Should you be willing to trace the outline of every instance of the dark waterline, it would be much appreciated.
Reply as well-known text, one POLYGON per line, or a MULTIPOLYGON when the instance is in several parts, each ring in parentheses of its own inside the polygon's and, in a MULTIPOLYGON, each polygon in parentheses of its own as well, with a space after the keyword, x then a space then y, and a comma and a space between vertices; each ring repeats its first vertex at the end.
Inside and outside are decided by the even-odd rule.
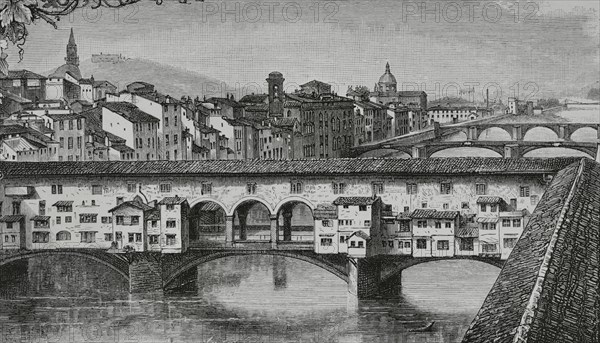
POLYGON ((110 342, 370 342, 459 342, 498 274, 499 269, 478 262, 458 261, 436 262, 419 265, 404 271, 402 293, 398 299, 383 299, 357 302, 348 297, 346 283, 324 270, 302 261, 274 256, 226 257, 200 266, 197 281, 191 289, 164 296, 130 296, 127 291, 127 282, 104 267, 84 260, 68 259, 31 259, 27 265, 14 267, 26 269, 16 277, 3 282, 0 288, 0 321, 3 325, 3 342, 110 342), (407 332, 431 321, 436 321, 432 332, 407 332))

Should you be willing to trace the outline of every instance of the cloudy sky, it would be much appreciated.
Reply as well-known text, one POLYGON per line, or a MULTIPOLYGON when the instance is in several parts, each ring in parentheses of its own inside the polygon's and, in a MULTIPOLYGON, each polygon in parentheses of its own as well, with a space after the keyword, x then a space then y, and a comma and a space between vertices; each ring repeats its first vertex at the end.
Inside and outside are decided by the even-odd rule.
POLYGON ((166 0, 159 6, 152 0, 143 0, 138 4, 119 9, 82 9, 61 20, 57 31, 43 22, 31 25, 24 60, 16 64, 16 47, 9 47, 11 69, 24 68, 39 72, 50 70, 63 63, 69 28, 75 29, 80 59, 89 59, 92 53, 121 53, 129 57, 140 57, 208 75, 238 87, 254 82, 262 83, 270 71, 281 71, 290 85, 317 79, 334 84, 339 92, 345 92, 349 85, 363 84, 372 87, 384 70, 388 60, 401 88, 407 89, 422 88, 433 98, 442 95, 454 95, 459 87, 464 90, 472 86, 480 96, 486 87, 493 90, 500 88, 504 98, 516 94, 522 97, 536 92, 542 95, 577 91, 599 80, 599 4, 598 0, 584 1, 462 1, 400 0, 370 1, 318 1, 306 0, 210 1, 182 4, 172 0, 166 0))

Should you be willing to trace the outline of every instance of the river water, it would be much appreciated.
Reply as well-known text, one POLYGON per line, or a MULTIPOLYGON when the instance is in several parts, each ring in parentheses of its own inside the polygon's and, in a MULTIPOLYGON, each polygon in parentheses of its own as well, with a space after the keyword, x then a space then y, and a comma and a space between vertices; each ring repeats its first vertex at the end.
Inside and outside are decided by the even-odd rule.
POLYGON ((106 267, 69 257, 32 259, 14 279, 3 282, 0 288, 0 322, 2 326, 1 342, 245 342, 455 342, 459 342, 499 273, 498 268, 480 262, 464 261, 431 262, 409 268, 402 273, 402 295, 395 299, 359 301, 348 296, 346 283, 329 272, 306 262, 283 257, 264 256, 226 257, 198 266, 198 277, 193 287, 167 295, 133 296, 128 294, 126 281, 106 267), (433 332, 408 332, 434 320, 433 332))

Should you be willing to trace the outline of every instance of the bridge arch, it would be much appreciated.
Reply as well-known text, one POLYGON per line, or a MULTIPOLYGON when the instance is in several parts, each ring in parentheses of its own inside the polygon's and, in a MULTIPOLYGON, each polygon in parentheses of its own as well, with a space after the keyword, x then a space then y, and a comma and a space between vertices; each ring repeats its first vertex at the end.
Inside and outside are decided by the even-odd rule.
POLYGON ((586 157, 595 158, 596 150, 592 148, 575 146, 563 147, 559 146, 555 147, 539 147, 534 146, 530 147, 525 147, 521 149, 521 156, 526 157, 543 157, 551 155, 555 157, 566 156, 572 156, 575 154, 578 158, 579 156, 586 157))
POLYGON ((81 257, 92 260, 110 268, 129 282, 129 265, 126 258, 102 251, 94 250, 90 251, 80 250, 64 250, 54 249, 52 250, 40 250, 22 251, 0 257, 0 267, 9 263, 29 259, 35 257, 40 257, 62 255, 81 257))
POLYGON ((559 141, 560 133, 555 126, 543 125, 538 125, 534 126, 524 126, 521 133, 524 141, 559 141))
POLYGON ((416 258, 408 258, 397 264, 392 268, 386 271, 384 276, 382 272, 381 281, 383 283, 393 280, 395 278, 405 270, 411 267, 422 264, 437 261, 448 261, 465 260, 476 261, 484 263, 491 265, 500 269, 504 266, 505 260, 501 260, 497 258, 484 257, 476 256, 454 256, 450 257, 438 257, 416 258))
POLYGON ((179 265, 164 278, 164 288, 167 289, 170 284, 183 274, 192 268, 196 267, 201 264, 222 258, 234 256, 257 255, 270 255, 287 257, 292 258, 310 263, 327 271, 344 281, 348 283, 348 276, 346 270, 346 266, 338 265, 324 258, 320 258, 315 254, 304 254, 291 251, 279 250, 253 250, 241 251, 216 251, 187 260, 179 265))
POLYGON ((513 135, 512 130, 505 127, 499 126, 485 126, 479 128, 477 134, 477 141, 506 141, 513 140, 513 135), (501 135, 504 137, 493 137, 489 139, 486 138, 490 135, 496 136, 501 135))
POLYGON ((230 214, 233 218, 233 241, 254 241, 271 242, 271 237, 270 231, 271 223, 271 217, 274 213, 272 206, 264 199, 254 196, 246 196, 238 201, 231 209, 230 214))
POLYGON ((277 242, 314 243, 314 230, 315 222, 313 213, 315 206, 307 199, 302 197, 294 196, 283 200, 277 205, 274 213, 276 222, 277 242))
MULTIPOLYGON (((468 156, 489 157, 504 157, 504 152, 503 147, 487 147, 481 146, 471 147, 465 146, 461 147, 451 146, 431 146, 427 148, 427 158, 434 157, 433 154, 445 152, 459 155, 461 156, 451 156, 454 157, 464 157, 468 156), (479 153, 485 153, 482 155, 492 155, 488 153, 491 152, 498 154, 493 156, 479 156, 478 152, 479 153)), ((437 157, 442 157, 440 156, 434 156, 437 157)))
POLYGON ((226 233, 226 221, 227 207, 219 201, 209 198, 200 198, 193 201, 190 205, 190 209, 188 217, 189 227, 189 238, 191 246, 199 246, 204 247, 217 246, 221 246, 225 245, 227 240, 226 233))
POLYGON ((269 214, 273 214, 274 212, 271 205, 264 199, 254 196, 246 196, 239 200, 232 206, 231 207, 227 213, 228 216, 233 216, 236 210, 242 205, 250 203, 260 203, 266 207, 269 211, 269 214))
POLYGON ((360 154, 357 158, 374 158, 372 157, 380 158, 384 157, 389 158, 412 158, 412 152, 410 147, 404 148, 399 147, 397 148, 378 148, 371 150, 366 151, 360 154))
POLYGON ((296 196, 291 196, 282 200, 276 205, 274 210, 273 213, 279 213, 283 206, 289 203, 303 203, 308 207, 312 210, 311 211, 315 209, 315 206, 311 201, 304 197, 296 196))
POLYGON ((579 142, 596 142, 600 137, 600 130, 597 126, 591 125, 589 126, 585 126, 579 127, 570 133, 568 139, 572 141, 579 142))

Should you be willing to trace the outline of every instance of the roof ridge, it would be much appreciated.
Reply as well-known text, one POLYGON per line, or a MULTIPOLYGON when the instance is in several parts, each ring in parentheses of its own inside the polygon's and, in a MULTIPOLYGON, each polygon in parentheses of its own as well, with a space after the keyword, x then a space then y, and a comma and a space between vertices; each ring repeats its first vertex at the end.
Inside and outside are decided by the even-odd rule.
POLYGON ((578 162, 579 165, 577 173, 564 203, 562 206, 560 214, 556 224, 553 229, 554 231, 542 260, 534 286, 531 292, 529 300, 525 308, 520 322, 513 337, 513 342, 527 342, 529 332, 531 328, 536 310, 539 308, 538 303, 541 297, 546 279, 546 274, 549 268, 558 239, 559 233, 563 225, 567 213, 573 200, 575 191, 581 181, 583 173, 585 169, 585 157, 578 162))

